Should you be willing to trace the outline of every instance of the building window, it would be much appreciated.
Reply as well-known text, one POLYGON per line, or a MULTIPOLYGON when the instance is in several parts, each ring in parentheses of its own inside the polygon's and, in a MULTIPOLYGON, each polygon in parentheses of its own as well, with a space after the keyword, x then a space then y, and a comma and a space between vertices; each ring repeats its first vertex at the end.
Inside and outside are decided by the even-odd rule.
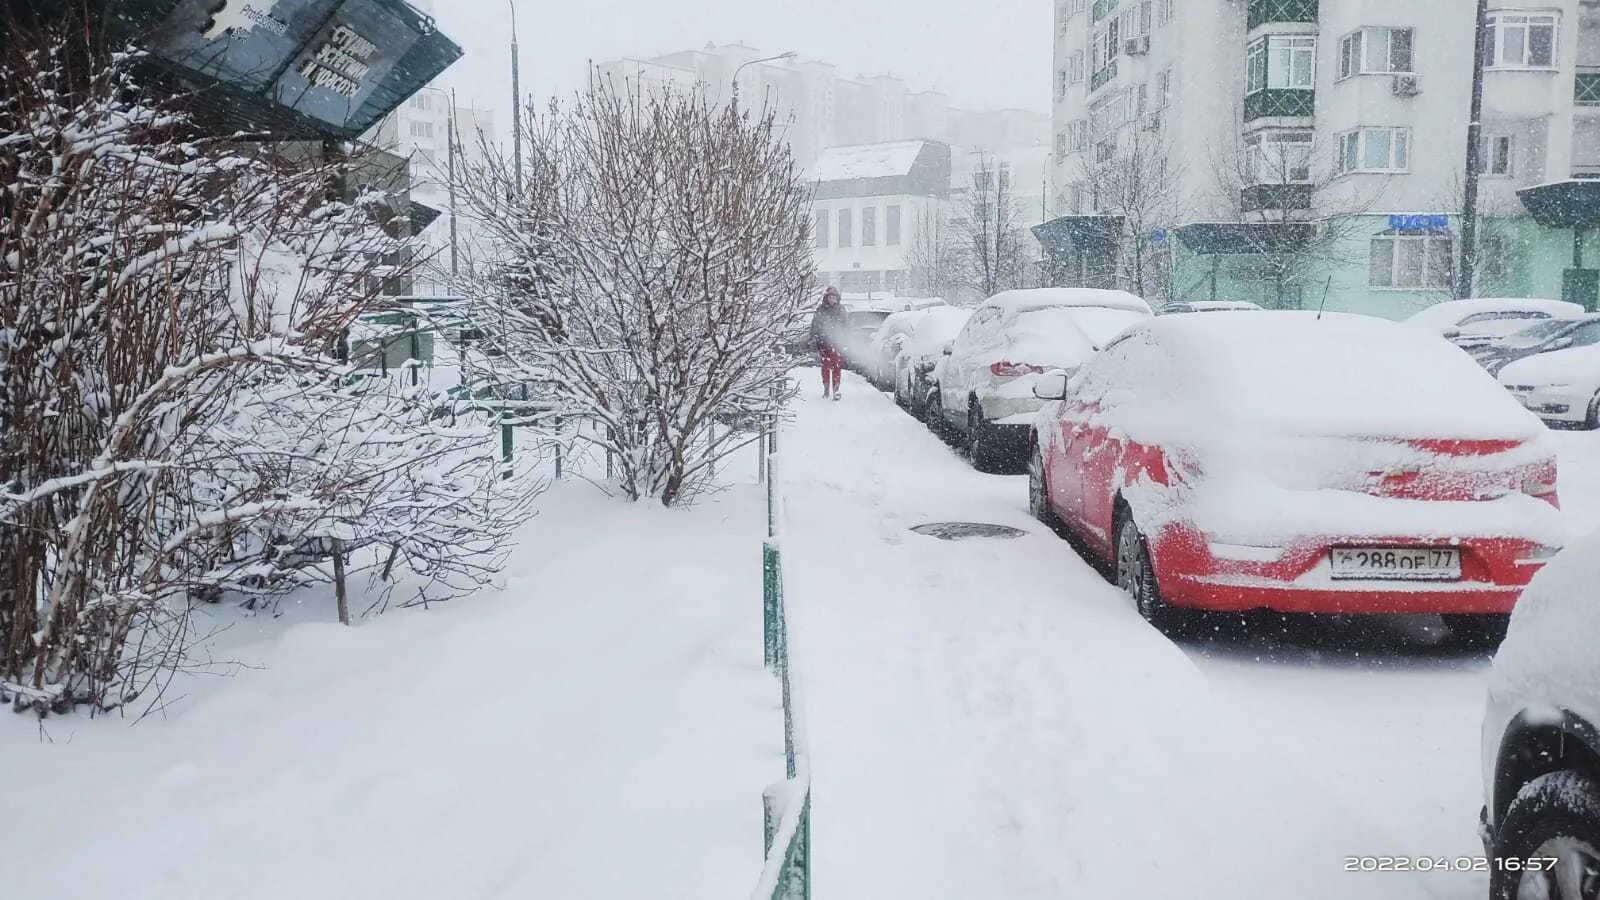
POLYGON ((1164 109, 1171 105, 1173 97, 1173 71, 1169 68, 1158 73, 1156 77, 1156 84, 1155 101, 1157 109, 1164 109))
POLYGON ((1253 93, 1267 89, 1314 89, 1316 46, 1316 37, 1307 35, 1268 35, 1251 43, 1247 57, 1247 93, 1253 93))
POLYGON ((877 208, 873 206, 862 208, 861 223, 861 231, 862 237, 861 246, 866 247, 877 246, 877 231, 876 227, 877 217, 877 208))
POLYGON ((1308 130, 1268 131, 1248 137, 1245 147, 1245 180, 1247 185, 1305 183, 1311 182, 1310 162, 1313 134, 1308 130))
POLYGON ((1410 130, 1403 128, 1365 128, 1341 133, 1337 139, 1335 170, 1340 174, 1352 172, 1406 172, 1409 168, 1410 130))
POLYGON ((1500 176, 1509 176, 1513 174, 1512 158, 1513 140, 1510 135, 1485 135, 1482 140, 1479 158, 1479 173, 1483 175, 1500 176))
POLYGON ((1092 41, 1092 72, 1097 74, 1105 69, 1115 61, 1121 50, 1119 39, 1120 34, 1119 20, 1114 18, 1108 22, 1106 27, 1096 32, 1092 41))
POLYGON ((1084 50, 1077 50, 1069 56, 1067 71, 1069 84, 1081 83, 1086 76, 1085 71, 1085 54, 1084 50))
POLYGON ((1485 38, 1484 61, 1486 66, 1500 68, 1554 68, 1556 64, 1557 17, 1553 15, 1537 15, 1494 13, 1488 17, 1485 38))
POLYGON ((1386 73, 1413 73, 1413 53, 1414 31, 1410 28, 1367 27, 1348 34, 1341 40, 1338 77, 1342 79, 1359 74, 1386 73))
POLYGON ((1174 18, 1174 0, 1157 0, 1156 15, 1156 23, 1159 28, 1172 22, 1174 18))
POLYGON ((1067 129, 1068 153, 1078 153, 1083 151, 1087 145, 1088 121, 1083 119, 1079 119, 1068 122, 1067 129))
POLYGON ((1057 159, 1064 158, 1068 152, 1068 134, 1064 131, 1058 132, 1055 136, 1055 147, 1054 154, 1057 159))
POLYGON ((1452 238, 1448 235, 1381 235, 1372 239, 1369 266, 1369 285, 1377 288, 1438 289, 1449 288, 1452 284, 1452 238))
POLYGON ((416 138, 432 138, 434 134, 434 129, 432 121, 412 121, 409 128, 411 137, 416 138))
POLYGON ((1115 159, 1117 150, 1117 142, 1114 137, 1109 139, 1100 141, 1095 144, 1094 161, 1097 165, 1103 165, 1111 162, 1115 159))
POLYGON ((838 247, 847 248, 853 246, 852 209, 839 209, 838 214, 838 247))
POLYGON ((831 218, 829 213, 825 210, 820 210, 815 213, 814 244, 815 249, 828 249, 830 245, 830 228, 831 218))
POLYGON ((890 204, 885 207, 885 246, 899 246, 902 240, 901 229, 901 219, 902 209, 899 204, 890 204))
POLYGON ((1065 98, 1069 81, 1069 75, 1070 71, 1067 67, 1058 71, 1056 91, 1056 99, 1059 101, 1065 98))

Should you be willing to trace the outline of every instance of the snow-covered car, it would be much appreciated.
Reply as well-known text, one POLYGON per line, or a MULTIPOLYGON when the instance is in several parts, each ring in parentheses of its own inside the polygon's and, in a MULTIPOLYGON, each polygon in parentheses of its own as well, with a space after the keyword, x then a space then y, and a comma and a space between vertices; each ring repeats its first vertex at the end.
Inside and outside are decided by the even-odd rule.
POLYGON ((943 358, 943 352, 960 332, 972 314, 972 309, 946 306, 923 310, 894 360, 894 396, 896 403, 919 418, 925 417, 934 368, 943 358))
POLYGON ((1559 346, 1505 365, 1498 373, 1499 381, 1528 409, 1551 425, 1600 429, 1600 328, 1586 326, 1559 346))
POLYGON ((1442 302, 1419 311, 1406 320, 1410 324, 1427 329, 1466 349, 1483 346, 1537 322, 1552 319, 1577 319, 1587 312, 1581 305, 1564 301, 1533 298, 1475 298, 1442 302))
POLYGON ((1263 310, 1260 305, 1247 301, 1225 300, 1185 300, 1167 304, 1162 310, 1162 314, 1166 315, 1190 313, 1234 311, 1254 311, 1263 310))
POLYGON ((1469 354, 1491 374, 1497 375, 1506 365, 1542 353, 1600 343, 1600 315, 1590 314, 1581 319, 1553 319, 1543 320, 1497 340, 1469 350, 1469 354))
POLYGON ((1576 541, 1535 578, 1518 604, 1491 671, 1481 747, 1485 802, 1480 819, 1494 899, 1600 897, 1600 656, 1594 645, 1600 630, 1600 593, 1595 586, 1595 572, 1600 571, 1600 533, 1576 541))
POLYGON ((1294 312, 1261 312, 1162 317, 1140 326, 1100 352, 1069 382, 1058 375, 1041 380, 1036 390, 1054 404, 1039 415, 1030 458, 1030 506, 1039 519, 1061 523, 1115 571, 1142 615, 1158 625, 1182 625, 1188 610, 1311 612, 1350 614, 1441 614, 1461 643, 1493 642, 1524 586, 1563 542, 1565 531, 1557 500, 1557 458, 1548 431, 1463 353, 1414 329, 1374 317, 1294 312))
POLYGON ((842 354, 845 366, 865 376, 870 370, 872 357, 871 348, 872 339, 882 324, 895 310, 880 304, 844 301, 847 315, 847 325, 842 354))
POLYGON ((1032 392, 1037 377, 1053 370, 1074 371, 1123 331, 1153 316, 1147 302, 1124 291, 1071 288, 1006 291, 996 295, 977 307, 948 350, 928 395, 932 423, 964 435, 974 466, 983 471, 1000 470, 1011 460, 1021 463, 1034 415, 1043 404, 1032 392))
POLYGON ((934 311, 949 308, 936 305, 919 305, 914 307, 892 313, 884 319, 870 340, 864 376, 881 390, 893 389, 896 377, 895 360, 924 317, 934 311))

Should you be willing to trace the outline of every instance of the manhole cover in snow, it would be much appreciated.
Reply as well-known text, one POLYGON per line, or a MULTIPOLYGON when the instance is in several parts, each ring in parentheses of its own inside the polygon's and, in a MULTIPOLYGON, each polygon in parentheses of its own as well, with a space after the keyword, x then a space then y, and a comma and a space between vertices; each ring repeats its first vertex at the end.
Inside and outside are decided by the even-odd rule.
POLYGON ((920 525, 912 528, 913 532, 949 541, 983 538, 1012 539, 1024 536, 1027 532, 1013 527, 984 523, 962 522, 945 522, 920 525))

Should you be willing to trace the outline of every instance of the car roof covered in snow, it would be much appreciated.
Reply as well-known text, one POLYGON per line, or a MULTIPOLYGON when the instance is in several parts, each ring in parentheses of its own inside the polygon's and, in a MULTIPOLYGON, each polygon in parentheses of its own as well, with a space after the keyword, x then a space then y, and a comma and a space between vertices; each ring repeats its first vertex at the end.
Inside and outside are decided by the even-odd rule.
POLYGON ((1203 312, 1261 310, 1261 305, 1249 301, 1227 300, 1186 300, 1172 303, 1165 311, 1172 312, 1203 312))
POLYGON ((1082 288, 1044 288, 1006 291, 992 296, 981 307, 998 307, 1009 315, 1039 309, 1065 307, 1092 307, 1118 309, 1152 315, 1151 307, 1142 299, 1128 292, 1117 290, 1082 288))
POLYGON ((924 141, 902 141, 831 148, 822 152, 807 174, 808 179, 816 181, 836 181, 871 178, 899 177, 910 173, 925 145, 924 141))
POLYGON ((1543 425, 1467 355, 1454 346, 1400 323, 1369 316, 1291 311, 1262 311, 1162 317, 1140 325, 1131 335, 1147 334, 1166 354, 1174 372, 1182 374, 1177 389, 1233 422, 1289 434, 1332 436, 1364 436, 1403 439, 1533 439, 1543 433, 1543 425))
POLYGON ((1489 312, 1518 312, 1538 314, 1561 318, 1577 318, 1586 312, 1581 305, 1564 301, 1536 298, 1473 298, 1442 302, 1426 308, 1408 318, 1406 322, 1441 332, 1454 327, 1470 315, 1489 312))

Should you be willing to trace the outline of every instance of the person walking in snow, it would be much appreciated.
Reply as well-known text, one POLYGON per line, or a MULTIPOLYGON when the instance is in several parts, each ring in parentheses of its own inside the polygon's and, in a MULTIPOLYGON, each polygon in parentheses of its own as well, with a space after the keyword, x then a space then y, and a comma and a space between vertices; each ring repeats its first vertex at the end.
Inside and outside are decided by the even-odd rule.
POLYGON ((837 288, 831 286, 826 289, 822 301, 813 318, 811 329, 812 343, 818 354, 821 367, 824 391, 823 397, 839 400, 839 387, 842 365, 842 353, 848 328, 848 317, 837 288))

